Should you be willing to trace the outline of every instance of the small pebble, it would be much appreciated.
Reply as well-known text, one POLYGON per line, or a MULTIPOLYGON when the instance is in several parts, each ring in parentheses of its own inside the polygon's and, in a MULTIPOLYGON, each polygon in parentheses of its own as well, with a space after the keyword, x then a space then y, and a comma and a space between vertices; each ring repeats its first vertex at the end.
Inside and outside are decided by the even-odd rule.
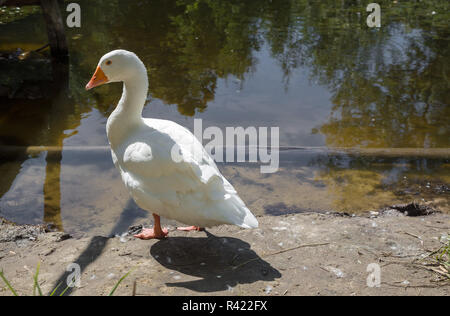
POLYGON ((126 238, 128 235, 129 234, 125 233, 121 235, 120 238, 120 242, 125 243, 129 240, 126 238))
POLYGON ((334 267, 328 266, 327 268, 326 266, 326 270, 334 274, 337 278, 341 278, 345 277, 345 273, 343 272, 339 269, 334 267))
POLYGON ((287 230, 287 227, 272 227, 272 230, 277 231, 283 231, 287 230))

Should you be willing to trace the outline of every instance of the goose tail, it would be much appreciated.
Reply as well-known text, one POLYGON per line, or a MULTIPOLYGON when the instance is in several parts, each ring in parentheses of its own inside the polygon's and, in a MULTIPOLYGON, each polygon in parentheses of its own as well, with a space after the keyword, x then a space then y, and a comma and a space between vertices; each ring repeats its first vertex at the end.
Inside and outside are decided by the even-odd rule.
POLYGON ((246 207, 245 203, 241 200, 239 196, 235 195, 230 196, 230 200, 233 209, 232 224, 236 225, 240 227, 248 229, 253 228, 257 228, 259 225, 258 221, 251 211, 246 207))

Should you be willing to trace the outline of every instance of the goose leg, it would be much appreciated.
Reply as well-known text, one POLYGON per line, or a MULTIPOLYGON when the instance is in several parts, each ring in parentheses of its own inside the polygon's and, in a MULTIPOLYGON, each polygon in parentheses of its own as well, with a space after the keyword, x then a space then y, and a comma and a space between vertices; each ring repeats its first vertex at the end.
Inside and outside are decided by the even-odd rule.
POLYGON ((153 214, 154 220, 154 225, 153 229, 143 228, 140 234, 134 235, 135 238, 138 238, 143 240, 156 239, 163 239, 168 236, 168 231, 166 228, 162 229, 160 223, 160 216, 153 214))
POLYGON ((177 227, 177 230, 182 231, 204 231, 204 228, 203 228, 196 226, 192 226, 188 227, 177 227))

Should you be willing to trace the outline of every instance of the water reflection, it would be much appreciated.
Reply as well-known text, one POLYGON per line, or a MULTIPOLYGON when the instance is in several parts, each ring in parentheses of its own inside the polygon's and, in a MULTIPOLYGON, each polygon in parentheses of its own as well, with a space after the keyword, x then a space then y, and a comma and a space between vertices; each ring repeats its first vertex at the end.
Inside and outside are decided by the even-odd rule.
MULTIPOLYGON (((23 81, 3 86, 13 92, 3 97, 1 106, 6 119, 1 126, 0 143, 3 155, 2 164, 8 166, 5 171, 6 177, 1 186, 1 196, 9 191, 16 176, 21 171, 21 167, 25 161, 29 159, 27 150, 29 146, 42 145, 49 143, 58 145, 62 147, 63 141, 66 136, 64 132, 69 125, 66 118, 71 118, 71 124, 75 123, 72 116, 76 111, 73 102, 68 98, 69 88, 69 62, 67 58, 49 59, 43 56, 33 57, 24 61, 15 56, 9 56, 8 61, 2 61, 3 64, 10 66, 10 68, 6 67, 4 75, 17 76, 23 81), (23 74, 28 73, 31 69, 32 78, 23 74), (35 67, 43 71, 36 71, 35 67)), ((60 181, 62 150, 48 151, 45 159, 46 167, 43 187, 44 207, 43 222, 52 224, 59 230, 63 230, 61 217, 60 192, 60 181)))
POLYGON ((333 108, 329 122, 323 125, 318 130, 326 136, 328 146, 396 147, 431 148, 447 147, 450 136, 449 122, 450 110, 448 103, 450 99, 449 89, 450 83, 447 79, 436 81, 437 76, 444 78, 450 73, 445 60, 450 56, 448 39, 430 40, 429 35, 423 31, 407 32, 402 25, 393 25, 391 38, 379 47, 387 53, 383 55, 372 53, 363 57, 364 61, 358 61, 349 69, 331 69, 334 73, 338 72, 343 75, 337 77, 324 75, 328 83, 337 88, 332 98, 333 108), (373 71, 358 71, 358 67, 365 64, 371 65, 373 71))
POLYGON ((57 152, 55 153, 48 153, 46 160, 46 166, 44 186, 43 190, 44 198, 44 217, 43 219, 44 223, 54 224, 55 228, 62 231, 63 227, 61 216, 61 200, 60 183, 61 168, 62 152, 57 152))
POLYGON ((351 157, 350 156, 321 157, 312 164, 318 165, 318 171, 314 179, 326 187, 328 193, 332 198, 332 209, 352 213, 356 210, 374 210, 394 204, 407 203, 414 201, 418 203, 426 203, 433 200, 433 205, 444 211, 449 211, 450 175, 448 159, 433 159, 409 157, 351 157))
MULTIPOLYGON (((70 53, 70 67, 56 67, 41 61, 41 55, 29 60, 29 65, 14 63, 0 54, 0 95, 7 85, 26 87, 8 91, 7 95, 21 99, 2 98, 0 120, 1 169, 0 194, 2 198, 2 214, 23 222, 35 220, 35 208, 43 206, 44 220, 55 224, 60 228, 95 230, 102 220, 107 232, 124 209, 127 196, 114 170, 108 153, 95 154, 71 151, 71 146, 106 146, 105 121, 120 97, 121 86, 108 85, 88 94, 83 90, 101 55, 112 49, 123 48, 135 51, 149 68, 150 94, 144 115, 174 120, 192 129, 192 117, 204 118, 204 126, 280 126, 280 144, 284 146, 427 149, 450 147, 449 31, 450 3, 446 1, 379 1, 383 10, 383 26, 379 29, 367 29, 365 6, 356 1, 268 0, 226 1, 189 0, 158 0, 148 3, 120 0, 98 0, 94 6, 88 0, 79 0, 83 13, 83 28, 67 30, 70 53), (43 186, 43 202, 23 204, 21 216, 8 202, 19 203, 16 185, 23 182, 22 195, 36 186, 43 186), (12 150, 10 146, 62 146, 62 151, 49 151, 41 160, 32 160, 24 149, 12 150), (43 181, 38 183, 22 176, 37 163, 42 163, 43 181)), ((343 155, 332 158, 316 152, 312 157, 304 153, 274 175, 267 178, 257 174, 254 166, 220 166, 236 185, 246 201, 261 214, 268 210, 285 212, 311 210, 361 211, 412 199, 431 201, 448 210, 450 173, 448 152, 428 158, 397 155, 393 158, 343 155)), ((0 51, 11 53, 18 47, 28 50, 39 48, 46 42, 45 24, 38 10, 32 10, 20 18, 0 25, 0 51)))

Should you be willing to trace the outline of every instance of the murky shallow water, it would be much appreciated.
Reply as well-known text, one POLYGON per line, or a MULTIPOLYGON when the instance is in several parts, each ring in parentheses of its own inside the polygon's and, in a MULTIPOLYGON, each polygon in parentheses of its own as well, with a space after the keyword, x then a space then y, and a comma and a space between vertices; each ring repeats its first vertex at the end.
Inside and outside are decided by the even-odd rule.
MULTIPOLYGON (((343 7, 336 7, 333 1, 317 3, 313 1, 246 1, 242 3, 196 1, 158 1, 145 4, 126 1, 98 1, 94 7, 87 1, 79 1, 83 10, 83 28, 67 30, 71 53, 68 74, 68 90, 63 80, 50 92, 51 66, 39 53, 24 61, 6 59, 0 53, 0 95, 10 95, 0 99, 0 171, 0 216, 22 223, 52 222, 68 232, 110 233, 123 231, 137 219, 149 216, 131 202, 111 161, 105 131, 106 119, 120 97, 121 86, 109 85, 88 93, 83 90, 102 54, 112 49, 123 48, 135 51, 148 67, 151 88, 144 116, 174 120, 192 130, 194 118, 202 118, 204 126, 280 127, 280 146, 304 148, 282 151, 280 169, 276 174, 262 175, 257 164, 220 164, 221 170, 256 214, 281 214, 306 211, 329 211, 362 212, 402 202, 431 202, 443 211, 449 212, 450 182, 450 94, 448 3, 403 4, 381 3, 385 9, 382 29, 376 30, 365 27, 365 9, 345 0, 343 7), (26 146, 60 146, 63 151, 25 153, 26 146), (361 154, 332 153, 334 147, 357 148, 361 154), (384 154, 369 150, 383 148, 384 154)), ((17 20, 0 25, 0 52, 11 52, 14 48, 35 49, 46 43, 45 27, 38 11, 17 20)))

